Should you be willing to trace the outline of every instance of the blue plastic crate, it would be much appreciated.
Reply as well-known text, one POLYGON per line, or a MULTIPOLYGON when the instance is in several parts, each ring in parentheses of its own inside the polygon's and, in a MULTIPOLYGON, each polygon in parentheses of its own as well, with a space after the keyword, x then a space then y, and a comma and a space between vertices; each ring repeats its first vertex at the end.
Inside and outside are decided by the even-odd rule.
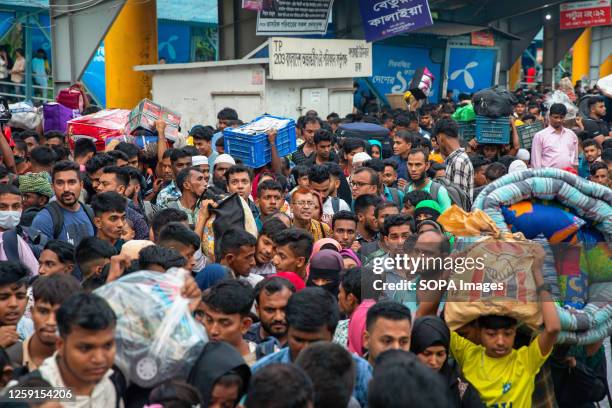
MULTIPOLYGON (((247 166, 254 168, 259 168, 265 165, 271 161, 271 148, 266 134, 246 135, 238 132, 240 128, 226 128, 223 133, 224 135, 224 146, 225 152, 235 158, 239 159, 247 166)), ((276 139, 276 145, 280 158, 297 151, 295 122, 290 119, 288 125, 283 128, 279 129, 276 139)), ((270 117, 283 120, 288 119, 269 115, 257 117, 253 122, 265 117, 270 117)))
POLYGON ((468 141, 474 138, 476 134, 476 122, 474 121, 457 121, 460 136, 463 140, 468 141))
POLYGON ((510 131, 511 127, 509 118, 507 117, 493 118, 477 115, 476 120, 476 141, 480 144, 508 144, 510 141, 510 131))

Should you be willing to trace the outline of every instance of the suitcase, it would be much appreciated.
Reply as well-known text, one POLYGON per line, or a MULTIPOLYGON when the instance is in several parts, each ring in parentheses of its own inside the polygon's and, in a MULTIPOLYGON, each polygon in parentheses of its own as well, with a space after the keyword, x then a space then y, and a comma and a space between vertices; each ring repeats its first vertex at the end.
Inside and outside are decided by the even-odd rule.
POLYGON ((79 86, 75 85, 70 86, 72 87, 61 89, 56 98, 56 101, 61 104, 68 108, 73 109, 77 109, 81 113, 86 105, 86 98, 83 94, 79 86))

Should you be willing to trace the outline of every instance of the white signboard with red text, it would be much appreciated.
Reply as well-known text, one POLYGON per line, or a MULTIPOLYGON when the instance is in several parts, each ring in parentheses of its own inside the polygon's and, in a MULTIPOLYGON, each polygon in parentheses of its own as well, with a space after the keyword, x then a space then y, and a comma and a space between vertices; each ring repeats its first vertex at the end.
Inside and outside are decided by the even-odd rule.
POLYGON ((560 5, 560 29, 572 29, 596 26, 612 25, 611 0, 591 0, 587 1, 568 3, 564 3, 560 5))

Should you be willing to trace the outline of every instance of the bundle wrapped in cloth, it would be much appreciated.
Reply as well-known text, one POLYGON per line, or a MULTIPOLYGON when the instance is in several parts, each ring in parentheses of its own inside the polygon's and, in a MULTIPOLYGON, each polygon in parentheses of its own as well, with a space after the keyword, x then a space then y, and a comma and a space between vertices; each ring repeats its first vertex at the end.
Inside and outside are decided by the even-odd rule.
POLYGON ((117 316, 116 338, 117 352, 115 362, 130 381, 144 387, 152 387, 168 379, 187 376, 192 366, 208 339, 203 326, 195 321, 189 310, 189 299, 182 297, 180 293, 188 273, 185 269, 172 268, 165 273, 142 271, 127 275, 96 290, 96 294, 106 299, 117 316))
POLYGON ((88 138, 93 140, 98 151, 104 151, 107 144, 116 139, 123 141, 129 141, 129 139, 125 134, 125 129, 130 111, 121 109, 113 109, 111 110, 103 110, 95 113, 70 120, 67 123, 67 132, 70 148, 74 150, 74 143, 81 138, 88 138))
POLYGON ((474 201, 473 208, 483 210, 493 221, 502 232, 517 231, 529 237, 542 238, 549 244, 554 257, 552 264, 557 275, 558 301, 565 306, 558 308, 563 330, 559 337, 559 343, 590 344, 612 334, 612 297, 604 294, 612 294, 612 264, 610 260, 612 252, 610 245, 612 238, 612 190, 604 186, 587 181, 571 173, 557 169, 547 168, 543 169, 531 169, 506 175, 487 186, 474 201))
POLYGON ((444 315, 450 330, 456 330, 483 315, 502 315, 512 317, 536 330, 542 323, 542 318, 537 300, 536 287, 533 275, 536 257, 535 244, 516 236, 508 239, 498 239, 491 237, 483 238, 459 255, 463 260, 463 267, 456 266, 450 278, 444 315))

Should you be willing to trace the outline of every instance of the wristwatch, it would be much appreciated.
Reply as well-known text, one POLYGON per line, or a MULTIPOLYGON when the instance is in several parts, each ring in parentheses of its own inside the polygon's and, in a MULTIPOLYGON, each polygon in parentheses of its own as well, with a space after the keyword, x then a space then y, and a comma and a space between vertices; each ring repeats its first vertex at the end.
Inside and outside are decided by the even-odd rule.
POLYGON ((550 293, 552 289, 550 284, 546 283, 544 283, 536 288, 536 293, 539 295, 542 291, 546 291, 550 293))

